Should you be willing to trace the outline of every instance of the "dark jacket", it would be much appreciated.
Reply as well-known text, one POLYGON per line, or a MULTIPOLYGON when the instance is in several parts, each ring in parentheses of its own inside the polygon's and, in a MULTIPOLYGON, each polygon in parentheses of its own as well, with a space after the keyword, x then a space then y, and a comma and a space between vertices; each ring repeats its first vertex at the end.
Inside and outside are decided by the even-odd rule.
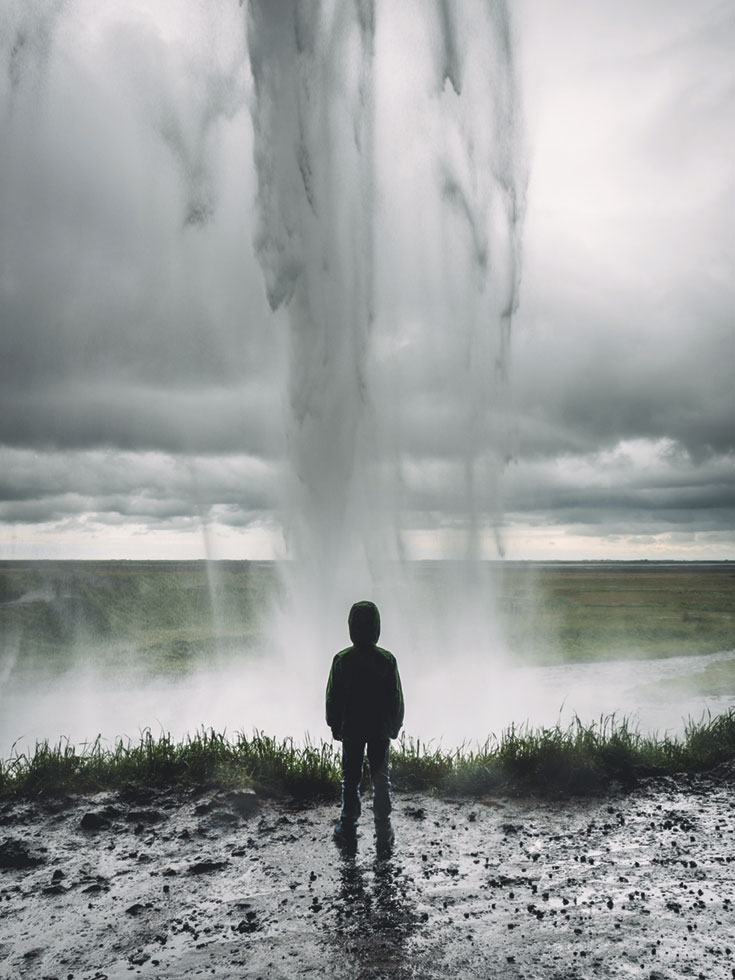
POLYGON ((367 740, 383 738, 396 738, 403 723, 404 707, 402 688, 396 660, 392 653, 376 645, 380 632, 380 619, 377 607, 371 602, 363 601, 355 604, 349 613, 349 630, 353 645, 337 653, 333 660, 326 691, 326 719, 335 740, 354 739, 367 740))

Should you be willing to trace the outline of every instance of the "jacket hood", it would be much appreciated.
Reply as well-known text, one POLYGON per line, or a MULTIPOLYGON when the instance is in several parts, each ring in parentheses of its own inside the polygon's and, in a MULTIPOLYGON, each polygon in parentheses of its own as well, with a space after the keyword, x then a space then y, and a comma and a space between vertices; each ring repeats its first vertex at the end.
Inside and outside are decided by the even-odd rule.
POLYGON ((350 637, 354 644, 376 644, 380 634, 380 615, 377 607, 373 602, 365 600, 355 603, 351 608, 348 620, 350 637))

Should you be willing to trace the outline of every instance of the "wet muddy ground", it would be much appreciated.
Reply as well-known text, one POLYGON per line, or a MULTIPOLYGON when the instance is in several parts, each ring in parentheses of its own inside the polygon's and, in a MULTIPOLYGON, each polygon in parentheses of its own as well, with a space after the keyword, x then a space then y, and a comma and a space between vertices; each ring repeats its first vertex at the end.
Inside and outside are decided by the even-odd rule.
POLYGON ((651 781, 593 799, 556 801, 507 798, 445 800, 418 794, 395 796, 396 844, 391 855, 377 855, 369 820, 363 820, 356 854, 343 853, 331 839, 337 804, 301 806, 242 793, 192 792, 130 793, 0 802, 0 978, 51 980, 120 980, 124 978, 348 978, 352 980, 420 978, 646 978, 735 978, 735 783, 733 766, 727 764, 710 775, 651 781))

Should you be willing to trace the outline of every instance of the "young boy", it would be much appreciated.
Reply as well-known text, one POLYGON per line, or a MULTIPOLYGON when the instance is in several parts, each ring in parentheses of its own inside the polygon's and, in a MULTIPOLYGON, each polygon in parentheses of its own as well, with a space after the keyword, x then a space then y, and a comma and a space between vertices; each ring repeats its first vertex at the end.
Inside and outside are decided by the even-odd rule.
POLYGON ((389 770, 390 739, 397 737, 403 723, 404 707, 402 688, 396 660, 392 653, 376 645, 380 634, 380 617, 375 603, 360 600, 351 607, 348 622, 352 645, 336 654, 333 660, 326 691, 326 719, 335 740, 342 741, 342 813, 334 832, 337 842, 349 844, 356 842, 356 829, 361 810, 359 787, 366 747, 373 787, 373 811, 378 845, 390 849, 394 838, 390 817, 391 809, 391 792, 389 770))

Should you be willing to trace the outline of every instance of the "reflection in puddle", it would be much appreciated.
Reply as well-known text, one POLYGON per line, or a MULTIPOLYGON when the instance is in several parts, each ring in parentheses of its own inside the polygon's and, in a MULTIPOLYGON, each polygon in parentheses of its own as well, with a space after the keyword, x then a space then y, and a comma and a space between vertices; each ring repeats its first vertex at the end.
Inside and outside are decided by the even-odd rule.
POLYGON ((335 923, 329 939, 332 950, 334 976, 350 976, 356 980, 388 976, 397 980, 415 976, 415 959, 414 938, 420 921, 412 881, 393 857, 375 858, 370 866, 361 863, 356 854, 340 852, 338 892, 335 901, 335 923))

